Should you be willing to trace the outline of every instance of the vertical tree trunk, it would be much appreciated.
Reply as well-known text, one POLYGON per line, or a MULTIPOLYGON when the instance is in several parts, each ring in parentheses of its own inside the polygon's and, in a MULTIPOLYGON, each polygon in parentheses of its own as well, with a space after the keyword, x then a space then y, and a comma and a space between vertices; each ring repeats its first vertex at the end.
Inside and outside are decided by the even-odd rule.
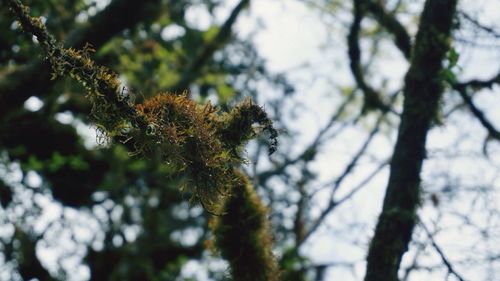
POLYGON ((231 276, 231 280, 238 281, 276 281, 280 280, 280 274, 277 262, 272 252, 272 241, 271 232, 267 216, 268 210, 263 204, 247 178, 242 172, 235 170, 235 181, 231 192, 224 205, 224 213, 213 221, 211 225, 214 235, 214 244, 221 254, 229 263, 231 276))
POLYGON ((439 103, 443 90, 441 75, 442 63, 450 46, 450 38, 457 0, 428 0, 425 4, 421 17, 419 29, 413 51, 410 68, 405 78, 404 97, 404 107, 390 170, 390 176, 383 206, 369 250, 367 261, 367 269, 365 281, 376 281, 380 280, 389 281, 398 280, 398 271, 402 256, 407 251, 416 219, 416 212, 420 199, 420 173, 423 160, 425 156, 425 144, 427 134, 439 108, 439 103))

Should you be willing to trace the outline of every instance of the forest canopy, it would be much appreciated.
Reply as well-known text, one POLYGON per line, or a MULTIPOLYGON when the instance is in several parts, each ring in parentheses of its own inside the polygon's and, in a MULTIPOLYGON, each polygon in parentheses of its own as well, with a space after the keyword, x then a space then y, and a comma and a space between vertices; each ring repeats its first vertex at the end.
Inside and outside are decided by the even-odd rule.
POLYGON ((500 181, 500 116, 494 107, 500 100, 500 28, 493 12, 499 5, 492 0, 475 3, 453 0, 395 1, 255 0, 182 0, 38 1, 0 0, 0 253, 0 280, 401 280, 498 280, 500 273, 499 223, 500 181))

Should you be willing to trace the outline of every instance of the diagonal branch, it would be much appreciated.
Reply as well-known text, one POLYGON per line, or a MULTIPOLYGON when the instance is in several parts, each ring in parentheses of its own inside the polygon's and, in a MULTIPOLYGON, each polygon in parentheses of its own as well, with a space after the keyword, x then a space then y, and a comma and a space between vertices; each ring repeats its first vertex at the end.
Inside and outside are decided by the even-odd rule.
POLYGON ((409 35, 404 26, 398 21, 394 15, 386 11, 380 2, 372 0, 365 1, 365 5, 367 9, 378 23, 388 32, 394 36, 394 40, 395 44, 401 52, 402 52, 406 59, 410 59, 411 51, 411 40, 409 35))
MULTIPOLYGON (((337 207, 346 201, 357 193, 387 165, 389 161, 384 161, 369 175, 360 183, 343 197, 339 199, 335 200, 335 195, 344 181, 352 172, 361 158, 366 152, 369 146, 379 131, 382 123, 385 119, 387 112, 382 112, 376 122, 374 127, 359 149, 354 155, 343 171, 335 180, 332 184, 332 191, 330 196, 330 200, 327 206, 320 214, 316 220, 311 225, 302 237, 303 238, 296 242, 296 248, 300 247, 319 227, 330 213, 337 207)), ((391 105, 395 100, 399 92, 398 90, 391 97, 391 105)), ((313 197, 315 191, 308 196, 313 197)), ((340 108, 338 114, 341 114, 340 108)), ((323 130, 319 132, 325 132, 323 130)), ((341 108, 343 110, 342 105, 341 108)))
MULTIPOLYGON (((345 168, 341 175, 334 181, 329 203, 326 208, 322 211, 316 220, 314 220, 301 241, 298 243, 297 247, 304 243, 318 228, 323 222, 330 213, 339 205, 345 201, 345 198, 340 200, 335 200, 334 196, 341 185, 344 181, 351 173, 367 150, 372 141, 379 131, 381 123, 384 120, 385 114, 381 114, 377 121, 374 128, 372 130, 359 149, 345 168)), ((368 182, 364 181, 360 186, 363 186, 368 182)), ((367 178, 371 178, 375 175, 371 175, 367 178)), ((358 190, 361 188, 354 188, 354 190, 358 190)))
POLYGON ((460 95, 464 101, 464 102, 468 107, 473 114, 479 121, 482 125, 488 132, 490 137, 498 141, 500 141, 500 130, 496 129, 492 122, 489 121, 485 115, 483 111, 478 108, 473 101, 472 97, 467 93, 467 89, 464 87, 460 87, 458 84, 454 87, 460 95))
POLYGON ((345 195, 341 198, 336 200, 331 200, 327 207, 322 211, 320 215, 313 223, 307 231, 303 236, 301 240, 297 242, 297 247, 299 247, 306 242, 309 237, 318 230, 319 226, 321 226, 324 221, 329 214, 339 206, 350 199, 360 191, 376 176, 388 165, 389 161, 384 161, 374 170, 361 182, 353 188, 345 195))
MULTIPOLYGON (((111 38, 125 29, 130 28, 146 20, 155 19, 161 9, 157 9, 161 1, 157 0, 136 1, 134 0, 113 0, 106 8, 89 20, 88 25, 84 27, 74 30, 68 37, 66 41, 66 45, 71 46, 83 46, 86 42, 90 42, 97 49, 111 38)), ((27 98, 33 95, 42 95, 48 91, 53 86, 54 81, 50 80, 50 68, 47 63, 40 60, 35 60, 28 65, 21 67, 16 71, 9 74, 0 79, 0 118, 5 118, 9 113, 17 110, 27 98)))
POLYGON ((419 224, 420 225, 427 235, 430 240, 433 247, 436 251, 440 257, 442 261, 448 270, 449 273, 453 275, 460 281, 465 281, 465 280, 454 268, 452 264, 448 259, 441 248, 434 239, 432 234, 421 220, 419 224))
POLYGON ((49 62, 53 70, 53 75, 68 76, 72 77, 85 87, 88 93, 87 97, 93 105, 92 114, 95 123, 104 129, 104 131, 112 131, 114 127, 120 126, 120 123, 127 122, 134 123, 130 126, 136 127, 140 130, 144 131, 148 124, 144 117, 139 115, 134 105, 122 96, 120 92, 120 83, 116 75, 107 69, 97 65, 90 59, 89 54, 93 49, 87 45, 80 51, 70 48, 64 48, 61 44, 57 43, 53 36, 49 34, 41 19, 29 16, 29 8, 21 3, 20 0, 10 0, 8 3, 11 10, 16 17, 24 31, 35 36, 46 54, 49 62))
POLYGON ((500 38, 500 32, 489 26, 487 26, 479 22, 479 21, 468 14, 462 11, 459 11, 458 14, 459 14, 465 19, 470 22, 476 27, 482 30, 483 30, 494 37, 495 38, 500 38))
POLYGON ((191 83, 201 75, 201 67, 205 64, 212 58, 214 53, 226 44, 232 35, 232 29, 238 17, 247 5, 249 4, 250 0, 241 0, 233 10, 228 18, 224 23, 215 37, 201 48, 197 56, 191 61, 182 75, 180 81, 170 88, 169 87, 168 92, 181 92, 187 89, 191 83))
MULTIPOLYGON (((325 140, 325 136, 330 130, 339 120, 341 116, 346 112, 347 106, 351 103, 355 96, 352 91, 350 94, 339 106, 335 113, 331 116, 328 122, 318 133, 314 139, 300 154, 293 158, 287 157, 283 162, 279 163, 272 169, 261 173, 257 175, 257 179, 260 184, 265 184, 265 182, 275 175, 281 174, 286 168, 299 162, 300 161, 309 161, 313 159, 321 146, 325 140)), ((348 124, 343 124, 337 132, 344 128, 348 124)), ((333 136, 329 136, 330 138, 333 136)))

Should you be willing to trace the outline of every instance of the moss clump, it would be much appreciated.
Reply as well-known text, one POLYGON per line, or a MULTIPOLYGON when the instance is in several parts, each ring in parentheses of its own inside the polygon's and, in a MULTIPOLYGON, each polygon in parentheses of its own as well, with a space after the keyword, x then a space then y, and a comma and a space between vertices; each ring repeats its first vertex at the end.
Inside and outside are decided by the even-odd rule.
POLYGON ((267 131, 269 134, 269 154, 275 153, 277 146, 277 139, 278 133, 273 127, 272 122, 267 115, 263 108, 252 103, 251 99, 246 99, 245 101, 238 105, 229 113, 222 116, 221 121, 221 125, 219 131, 220 136, 227 148, 232 150, 234 156, 237 157, 240 153, 234 150, 234 148, 240 147, 241 143, 244 143, 250 139, 255 138, 257 134, 253 126, 256 122, 261 126, 263 131, 267 131))
POLYGON ((231 194, 226 200, 224 206, 224 215, 217 217, 211 222, 211 226, 215 239, 214 244, 222 256, 229 262, 231 275, 233 280, 244 281, 269 281, 280 280, 280 273, 275 258, 272 253, 271 243, 272 241, 270 230, 267 218, 267 209, 261 202, 258 196, 246 177, 240 171, 235 171, 234 185, 232 188, 231 194))
POLYGON ((143 155, 149 155, 153 153, 159 153, 162 160, 181 171, 187 181, 185 185, 191 190, 194 199, 198 199, 205 207, 213 207, 219 200, 220 196, 226 194, 225 183, 231 180, 231 165, 233 161, 230 157, 229 153, 225 150, 217 132, 218 120, 217 110, 209 103, 202 106, 197 104, 186 96, 163 93, 149 99, 142 104, 137 105, 137 113, 142 116, 148 123, 147 134, 139 134, 133 141, 137 152, 143 155))
POLYGON ((219 113, 217 108, 208 103, 204 105, 199 105, 185 95, 177 95, 166 93, 161 93, 136 106, 137 114, 148 123, 146 133, 131 136, 136 152, 143 155, 159 154, 162 160, 183 172, 187 182, 185 186, 189 188, 194 197, 206 207, 214 207, 221 197, 229 192, 227 188, 234 179, 233 167, 240 165, 245 161, 239 150, 246 142, 256 136, 253 125, 258 123, 271 133, 272 150, 276 147, 276 132, 272 127, 272 123, 261 108, 253 104, 250 100, 246 100, 229 112, 219 113))

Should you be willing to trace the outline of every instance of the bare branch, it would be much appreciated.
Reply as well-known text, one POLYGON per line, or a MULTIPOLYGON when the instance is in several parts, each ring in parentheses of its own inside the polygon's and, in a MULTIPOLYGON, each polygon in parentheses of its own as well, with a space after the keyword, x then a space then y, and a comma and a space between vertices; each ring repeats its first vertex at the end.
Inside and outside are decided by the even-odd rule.
POLYGON ((476 79, 464 82, 458 83, 454 85, 455 87, 464 88, 469 87, 473 89, 477 89, 490 88, 494 85, 496 84, 500 84, 500 72, 498 72, 495 76, 489 79, 485 80, 478 80, 476 79))
POLYGON ((330 213, 334 209, 339 205, 344 202, 351 197, 361 189, 361 187, 365 186, 373 176, 381 170, 380 168, 377 168, 375 173, 373 173, 367 177, 368 180, 363 181, 361 184, 353 189, 350 194, 338 201, 334 199, 336 192, 347 176, 350 175, 360 159, 365 153, 375 136, 378 132, 381 124, 384 118, 385 114, 382 114, 379 118, 374 128, 370 133, 360 148, 353 157, 350 162, 345 168, 341 175, 337 178, 333 184, 330 199, 328 206, 324 209, 318 217, 311 225, 297 247, 304 243, 319 227, 330 213))
POLYGON ((492 123, 488 120, 483 111, 482 111, 477 107, 473 101, 471 96, 469 96, 465 87, 461 87, 457 86, 455 88, 462 98, 470 110, 488 132, 490 137, 498 141, 500 141, 500 130, 499 132, 492 123))
POLYGON ((365 100, 363 111, 377 108, 383 111, 391 111, 391 108, 382 101, 381 95, 366 82, 361 64, 361 50, 359 44, 359 34, 361 30, 361 22, 365 14, 362 0, 354 0, 353 14, 354 18, 347 38, 348 42, 348 53, 350 61, 350 68, 358 87, 364 92, 364 102, 365 100))
POLYGON ((500 34, 499 31, 498 31, 493 28, 480 23, 479 21, 468 14, 462 11, 458 11, 460 12, 456 12, 460 15, 466 20, 473 24, 476 27, 486 32, 496 38, 500 38, 500 34))
POLYGON ((451 263, 447 258, 441 248, 434 239, 432 234, 421 220, 419 224, 426 233, 433 247, 439 255, 444 264, 448 270, 449 273, 455 276, 458 280, 462 281, 466 280, 454 269, 452 264, 451 263))
POLYGON ((232 35, 232 28, 244 8, 249 4, 250 0, 241 0, 233 10, 228 18, 222 26, 215 37, 201 48, 197 56, 191 61, 182 75, 181 80, 167 90, 170 92, 181 92, 187 89, 192 82, 200 76, 202 66, 210 60, 215 52, 226 44, 232 35))
MULTIPOLYGON (((271 170, 266 171, 259 174, 257 179, 260 184, 264 184, 270 178, 275 175, 280 174, 288 167, 297 163, 301 161, 308 161, 312 160, 315 156, 320 146, 323 144, 326 133, 336 124, 354 98, 354 92, 351 92, 349 96, 342 103, 331 117, 329 121, 318 133, 314 139, 300 154, 293 158, 287 157, 283 162, 278 164, 271 170)), ((344 124, 337 132, 344 128, 348 124, 344 124)))
POLYGON ((394 36, 394 42, 398 49, 402 52, 406 59, 410 59, 411 51, 411 40, 409 35, 404 26, 398 21, 394 15, 386 11, 385 9, 379 1, 367 0, 365 3, 367 9, 378 22, 388 32, 394 36))

